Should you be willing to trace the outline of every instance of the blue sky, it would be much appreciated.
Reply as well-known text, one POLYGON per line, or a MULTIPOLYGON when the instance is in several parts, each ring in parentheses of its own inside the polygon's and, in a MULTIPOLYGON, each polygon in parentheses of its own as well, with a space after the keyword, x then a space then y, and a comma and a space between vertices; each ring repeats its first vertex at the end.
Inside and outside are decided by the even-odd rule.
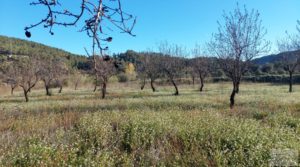
MULTIPOLYGON (((123 0, 123 6, 124 10, 137 16, 137 23, 134 30, 135 38, 125 34, 120 34, 116 31, 111 34, 114 38, 113 42, 109 44, 110 49, 112 53, 124 52, 129 49, 140 51, 156 48, 158 42, 166 40, 170 42, 186 46, 188 48, 194 47, 195 43, 204 44, 210 40, 212 33, 216 32, 217 28, 217 21, 222 19, 222 15, 223 11, 232 11, 236 6, 237 1, 241 5, 246 5, 248 9, 256 9, 260 11, 263 24, 268 31, 266 38, 273 43, 272 52, 276 52, 276 40, 284 36, 286 30, 292 32, 296 32, 296 20, 300 20, 300 0, 201 0, 123 0)), ((45 16, 45 9, 28 5, 32 0, 1 0, 0 7, 0 35, 2 35, 26 39, 24 32, 24 27, 32 23, 35 23, 45 16)), ((30 40, 63 49, 78 54, 85 54, 84 47, 90 48, 91 44, 91 39, 86 37, 86 34, 77 32, 78 28, 68 28, 58 27, 54 29, 55 35, 51 36, 42 26, 31 30, 32 36, 30 40)), ((69 9, 78 10, 77 3, 71 3, 67 0, 59 0, 62 1, 68 1, 69 9)))

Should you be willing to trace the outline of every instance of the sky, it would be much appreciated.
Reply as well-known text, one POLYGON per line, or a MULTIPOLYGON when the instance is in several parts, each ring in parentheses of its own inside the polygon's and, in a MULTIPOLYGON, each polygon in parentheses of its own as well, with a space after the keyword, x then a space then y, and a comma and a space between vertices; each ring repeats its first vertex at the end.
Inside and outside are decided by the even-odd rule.
MULTIPOLYGON (((127 50, 144 51, 149 49, 154 50, 157 48, 157 44, 162 41, 167 41, 187 47, 187 49, 192 49, 196 43, 204 46, 211 38, 212 33, 217 32, 217 21, 222 22, 222 15, 224 11, 229 12, 233 10, 238 2, 240 6, 245 5, 249 9, 255 9, 260 12, 263 26, 267 29, 266 39, 272 43, 272 48, 270 53, 277 53, 276 41, 284 36, 286 31, 291 33, 296 32, 296 26, 297 20, 300 20, 300 0, 204 0, 122 0, 122 4, 123 10, 137 17, 137 23, 132 32, 137 36, 135 37, 117 31, 111 32, 114 41, 109 44, 110 52, 115 53, 125 52, 127 50)), ((47 9, 28 5, 34 0, 1 0, 0 5, 0 35, 26 39, 24 32, 24 27, 37 22, 46 16, 47 9)), ((91 39, 87 37, 85 33, 78 32, 80 26, 72 28, 55 27, 53 36, 48 33, 48 30, 40 26, 31 30, 32 36, 29 40, 55 47, 77 54, 85 55, 84 47, 91 48, 91 39)), ((74 2, 79 0, 66 0, 60 0, 61 2, 66 1, 65 7, 73 11, 79 11, 78 3, 74 2)))

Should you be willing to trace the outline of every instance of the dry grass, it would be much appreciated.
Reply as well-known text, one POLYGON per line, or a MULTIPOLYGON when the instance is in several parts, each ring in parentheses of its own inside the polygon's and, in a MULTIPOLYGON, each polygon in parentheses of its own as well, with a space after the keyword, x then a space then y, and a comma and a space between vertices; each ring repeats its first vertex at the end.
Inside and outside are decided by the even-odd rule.
POLYGON ((228 103, 231 87, 231 83, 207 84, 203 93, 197 91, 198 85, 180 85, 180 96, 172 96, 173 88, 168 86, 158 87, 158 92, 152 93, 149 87, 142 92, 136 83, 130 84, 122 84, 114 83, 109 86, 107 99, 101 100, 98 93, 92 93, 92 86, 87 89, 81 87, 77 92, 70 88, 65 88, 62 94, 56 94, 57 90, 52 90, 54 95, 46 98, 44 90, 40 89, 30 92, 30 103, 25 103, 21 91, 16 91, 12 97, 6 87, 0 89, 1 93, 6 92, 0 98, 0 162, 5 166, 51 166, 55 165, 64 166, 70 165, 97 166, 109 166, 113 165, 122 166, 129 166, 133 165, 144 166, 154 165, 161 166, 246 166, 267 165, 271 148, 289 148, 300 150, 299 134, 300 126, 300 97, 299 86, 295 85, 296 92, 291 94, 287 92, 287 85, 278 85, 243 83, 239 94, 236 99, 237 103, 234 110, 230 110, 228 103))

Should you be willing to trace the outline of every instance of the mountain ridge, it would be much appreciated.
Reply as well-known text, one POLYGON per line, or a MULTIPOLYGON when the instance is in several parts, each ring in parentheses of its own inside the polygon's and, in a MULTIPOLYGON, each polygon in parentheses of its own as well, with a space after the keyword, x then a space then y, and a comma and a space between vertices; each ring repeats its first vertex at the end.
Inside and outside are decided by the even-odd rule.
MULTIPOLYGON (((13 54, 14 55, 38 55, 36 54, 43 56, 51 55, 55 55, 63 57, 69 60, 73 58, 76 59, 78 58, 82 60, 87 59, 87 57, 82 55, 72 53, 63 49, 50 46, 40 43, 23 39, 1 35, 0 36, 0 56, 13 54)), ((253 62, 258 65, 263 65, 276 62, 281 61, 284 55, 291 52, 282 52, 284 53, 274 54, 264 56, 257 58, 252 61, 253 62)), ((296 50, 298 51, 292 51, 294 52, 299 55, 300 55, 300 50, 296 50)))
POLYGON ((277 54, 273 54, 254 59, 253 62, 258 65, 264 65, 272 63, 274 63, 282 61, 285 55, 287 54, 291 54, 290 57, 291 55, 290 59, 294 59, 295 56, 300 55, 300 50, 295 50, 297 51, 286 52, 282 52, 277 54))

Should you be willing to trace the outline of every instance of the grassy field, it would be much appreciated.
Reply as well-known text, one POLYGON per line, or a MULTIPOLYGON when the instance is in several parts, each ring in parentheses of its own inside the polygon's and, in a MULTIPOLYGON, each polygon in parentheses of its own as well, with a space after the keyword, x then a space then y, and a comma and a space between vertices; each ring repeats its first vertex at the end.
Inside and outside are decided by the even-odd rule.
POLYGON ((30 103, 25 103, 21 92, 16 92, 14 96, 9 95, 7 90, 0 98, 0 166, 7 166, 144 166, 268 166, 272 157, 271 153, 273 149, 290 149, 300 152, 300 86, 295 86, 295 92, 290 94, 286 85, 257 84, 243 83, 239 94, 236 98, 236 106, 233 110, 229 110, 229 97, 231 90, 231 83, 206 84, 205 91, 201 93, 197 91, 197 86, 186 85, 180 86, 180 96, 172 96, 173 87, 158 87, 158 92, 152 93, 149 87, 143 91, 139 90, 137 84, 109 84, 107 99, 101 100, 99 93, 92 93, 92 88, 86 89, 82 88, 76 91, 69 88, 59 95, 53 90, 54 95, 46 98, 44 90, 34 90, 30 95, 30 103))

